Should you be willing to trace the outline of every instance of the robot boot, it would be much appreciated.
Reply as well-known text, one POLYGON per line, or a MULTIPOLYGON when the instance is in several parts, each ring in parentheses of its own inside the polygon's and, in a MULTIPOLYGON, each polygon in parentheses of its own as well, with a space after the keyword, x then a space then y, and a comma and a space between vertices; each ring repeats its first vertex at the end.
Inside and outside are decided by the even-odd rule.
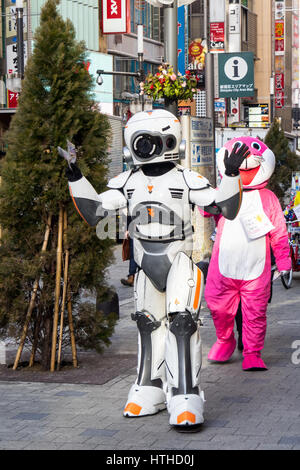
POLYGON ((166 362, 168 389, 168 411, 170 416, 169 423, 175 427, 178 431, 190 431, 197 430, 199 426, 204 420, 203 416, 204 406, 204 394, 200 387, 201 349, 200 328, 198 322, 195 322, 191 314, 187 311, 178 313, 171 321, 171 324, 168 332, 166 344, 166 362))
MULTIPOLYGON (((153 344, 158 343, 158 349, 163 349, 164 339, 164 333, 165 329, 161 322, 154 320, 149 313, 141 312, 137 312, 131 316, 137 323, 139 334, 139 353, 138 376, 135 384, 133 384, 129 392, 128 398, 124 410, 124 416, 129 417, 135 417, 155 414, 161 410, 166 409, 166 397, 163 388, 163 380, 160 378, 153 378, 153 344), (155 337, 153 340, 152 333, 155 337)), ((164 359, 156 368, 157 375, 163 375, 159 373, 159 369, 164 367, 164 359)))
POLYGON ((137 378, 130 390, 123 414, 127 417, 136 417, 154 414, 166 408, 165 381, 165 365, 164 356, 166 329, 165 294, 158 291, 153 285, 149 279, 141 269, 136 276, 135 290, 134 288, 136 313, 132 315, 132 319, 137 323, 139 344, 138 353, 138 359, 137 378), (150 312, 155 312, 155 317, 150 312))

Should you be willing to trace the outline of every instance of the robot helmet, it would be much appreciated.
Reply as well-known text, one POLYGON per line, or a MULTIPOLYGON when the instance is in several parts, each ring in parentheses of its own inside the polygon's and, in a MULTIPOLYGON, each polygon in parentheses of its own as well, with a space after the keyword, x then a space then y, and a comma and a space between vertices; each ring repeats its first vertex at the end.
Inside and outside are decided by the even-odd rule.
POLYGON ((126 145, 133 161, 134 165, 143 165, 151 163, 159 163, 169 161, 177 160, 183 156, 179 154, 183 152, 181 138, 181 126, 178 118, 168 111, 163 109, 147 111, 139 112, 129 119, 125 128, 124 136, 126 145))
POLYGON ((248 188, 256 187, 257 186, 268 181, 274 172, 275 166, 275 155, 264 143, 257 138, 243 136, 232 139, 225 144, 219 151, 217 155, 217 166, 222 177, 225 172, 224 159, 225 150, 228 150, 229 155, 236 144, 241 145, 245 143, 249 148, 250 154, 243 162, 240 168, 240 173, 243 185, 243 187, 248 188))

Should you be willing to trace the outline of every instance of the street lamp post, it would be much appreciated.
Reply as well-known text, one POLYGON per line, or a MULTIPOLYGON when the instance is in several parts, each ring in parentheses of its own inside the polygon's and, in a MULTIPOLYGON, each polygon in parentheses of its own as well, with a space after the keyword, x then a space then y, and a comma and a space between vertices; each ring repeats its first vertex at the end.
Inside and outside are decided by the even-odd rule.
MULTIPOLYGON (((139 24, 137 27, 137 41, 138 63, 138 68, 139 68, 137 72, 133 72, 111 71, 105 71, 99 68, 96 73, 98 74, 96 81, 98 85, 102 85, 103 82, 102 75, 109 75, 128 76, 135 77, 139 83, 143 82, 145 78, 144 65, 143 37, 143 24, 139 24)), ((139 93, 139 97, 142 108, 144 111, 144 97, 143 93, 139 93)))
MULTIPOLYGON (((178 61, 178 31, 177 27, 178 9, 178 0, 174 0, 171 4, 166 4, 163 6, 164 10, 164 32, 165 58, 166 62, 173 66, 174 73, 177 75, 178 61)), ((177 101, 169 103, 165 103, 165 106, 172 114, 177 115, 178 109, 177 101)))

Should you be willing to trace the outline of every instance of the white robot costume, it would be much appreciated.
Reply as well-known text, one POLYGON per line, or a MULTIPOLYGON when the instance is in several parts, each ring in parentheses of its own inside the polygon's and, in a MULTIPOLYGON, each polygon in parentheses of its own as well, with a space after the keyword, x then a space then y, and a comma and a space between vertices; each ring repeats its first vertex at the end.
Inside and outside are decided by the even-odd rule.
POLYGON ((167 407, 170 416, 169 423, 180 430, 191 430, 203 422, 204 396, 200 386, 201 352, 200 323, 198 318, 203 288, 203 275, 191 259, 192 243, 191 206, 195 205, 214 213, 220 213, 232 220, 237 214, 242 200, 242 186, 238 169, 249 149, 245 146, 225 157, 226 172, 217 191, 212 188, 207 179, 192 171, 183 168, 175 163, 184 155, 184 144, 181 140, 181 128, 179 120, 167 110, 159 109, 154 111, 140 112, 129 119, 125 129, 126 152, 131 155, 135 167, 109 180, 107 191, 99 195, 81 173, 76 164, 71 164, 67 171, 70 192, 77 210, 88 224, 96 225, 103 216, 103 210, 114 210, 126 208, 132 220, 128 230, 134 241, 134 258, 140 268, 134 280, 135 312, 131 317, 137 323, 139 343, 137 378, 130 390, 124 412, 125 417, 138 417, 157 413, 167 407))

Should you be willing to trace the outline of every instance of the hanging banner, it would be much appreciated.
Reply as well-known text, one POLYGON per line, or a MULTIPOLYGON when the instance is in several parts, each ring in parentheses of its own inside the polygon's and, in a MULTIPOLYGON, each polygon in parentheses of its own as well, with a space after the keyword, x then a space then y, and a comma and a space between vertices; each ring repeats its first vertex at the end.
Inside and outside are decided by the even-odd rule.
POLYGON ((224 52, 225 48, 225 29, 224 22, 216 22, 214 23, 210 23, 210 52, 224 52))
POLYGON ((102 0, 102 30, 103 34, 118 34, 127 32, 127 0, 102 0))
MULTIPOLYGON (((18 72, 18 59, 17 42, 10 44, 9 43, 6 47, 6 60, 7 74, 19 73, 18 72)), ((24 41, 24 48, 23 52, 24 62, 26 65, 28 53, 27 48, 27 41, 24 41)))
POLYGON ((275 18, 274 33, 275 65, 275 108, 283 108, 285 103, 284 81, 285 63, 284 56, 285 58, 285 1, 275 0, 275 18))
POLYGON ((284 74, 282 73, 276 73, 275 76, 275 90, 283 90, 284 88, 284 74))
POLYGON ((275 91, 275 108, 283 108, 284 106, 284 90, 279 90, 275 91))
POLYGON ((17 108, 18 104, 18 101, 20 93, 18 92, 14 92, 10 90, 7 89, 7 108, 17 108))
POLYGON ((186 74, 185 73, 185 8, 186 7, 182 6, 178 8, 177 24, 178 36, 178 72, 182 75, 186 74))
POLYGON ((189 67, 188 66, 189 69, 200 70, 204 70, 205 64, 205 56, 207 52, 207 46, 206 41, 201 38, 196 38, 190 43, 188 51, 189 67))
POLYGON ((281 53, 279 54, 284 54, 284 20, 276 20, 275 23, 275 54, 281 53))

